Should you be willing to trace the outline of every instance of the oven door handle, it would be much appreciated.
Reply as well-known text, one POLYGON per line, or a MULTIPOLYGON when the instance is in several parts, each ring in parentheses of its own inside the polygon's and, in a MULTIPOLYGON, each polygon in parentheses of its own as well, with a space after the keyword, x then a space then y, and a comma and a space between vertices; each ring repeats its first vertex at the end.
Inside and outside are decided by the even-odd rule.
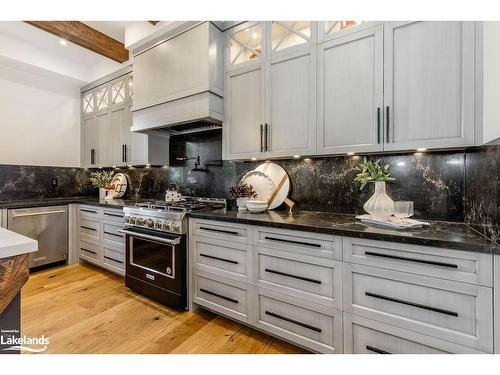
POLYGON ((151 240, 168 244, 173 245, 179 245, 180 243, 180 238, 172 239, 168 239, 145 234, 141 233, 134 232, 123 229, 120 229, 119 232, 124 234, 133 236, 144 239, 151 240))

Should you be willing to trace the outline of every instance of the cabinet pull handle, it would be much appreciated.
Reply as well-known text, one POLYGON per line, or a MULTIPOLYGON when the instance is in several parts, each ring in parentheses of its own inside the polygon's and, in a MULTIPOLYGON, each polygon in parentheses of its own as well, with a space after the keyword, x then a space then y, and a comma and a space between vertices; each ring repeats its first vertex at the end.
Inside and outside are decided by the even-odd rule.
POLYGON ((90 152, 90 164, 93 164, 91 165, 95 164, 95 149, 91 149, 90 152))
POLYGON ((366 349, 373 352, 380 354, 393 354, 389 352, 372 346, 368 345, 366 345, 366 349))
POLYGON ((307 246, 312 247, 321 248, 321 244, 309 243, 299 241, 289 240, 284 239, 265 236, 264 238, 267 240, 282 242, 299 245, 307 246))
POLYGON ((263 150, 267 152, 269 147, 268 146, 268 136, 269 128, 267 123, 265 123, 265 131, 264 136, 265 136, 264 140, 265 150, 263 150))
POLYGON ((386 106, 386 135, 387 143, 391 142, 390 141, 390 111, 389 106, 386 106))
POLYGON ((365 292, 365 295, 371 297, 389 301, 410 306, 419 308, 435 312, 451 316, 458 317, 458 313, 451 311, 443 309, 425 305, 409 301, 399 299, 378 294, 370 292, 365 292))
POLYGON ((377 107, 377 143, 380 143, 381 141, 381 108, 379 107, 377 107))
POLYGON ((234 235, 238 235, 239 233, 237 232, 228 230, 216 229, 200 226, 199 228, 203 230, 211 231, 216 232, 217 232, 234 235))
POLYGON ((81 228, 94 231, 97 231, 97 229, 90 227, 85 226, 81 226, 81 228))
POLYGON ((280 315, 270 311, 265 310, 265 314, 281 320, 286 321, 305 328, 312 330, 316 332, 320 333, 323 331, 319 328, 302 322, 280 315))
POLYGON ((455 264, 441 262, 419 259, 414 259, 406 257, 377 253, 375 252, 365 251, 365 255, 385 258, 392 259, 407 261, 418 263, 426 264, 444 267, 457 269, 459 267, 455 264))
POLYGON ((264 148, 263 139, 264 128, 263 124, 260 124, 260 151, 263 152, 264 152, 264 148))
POLYGON ((91 213, 96 214, 97 214, 97 212, 92 210, 84 209, 79 209, 83 212, 91 213))
POLYGON ((200 288, 199 290, 207 294, 215 296, 223 299, 233 303, 238 304, 239 302, 238 300, 228 297, 222 295, 208 290, 203 288, 200 288))
POLYGON ((301 280, 306 281, 317 284, 319 284, 323 283, 319 280, 309 278, 297 275, 295 275, 279 271, 265 268, 265 271, 271 273, 284 276, 293 278, 301 280))
POLYGON ((106 234, 114 236, 121 238, 123 238, 123 235, 121 235, 105 231, 104 230, 104 234, 106 234))
POLYGON ((127 162, 128 160, 127 149, 127 145, 125 144, 123 145, 124 153, 124 158, 123 162, 127 162))
POLYGON ((112 258, 113 257, 104 256, 105 259, 111 260, 118 263, 122 264, 124 263, 123 261, 112 258))
POLYGON ((204 257, 208 258, 225 262, 233 264, 238 264, 238 262, 233 260, 226 259, 214 256, 206 254, 200 253, 199 255, 203 257, 204 257))
POLYGON ((123 215, 117 214, 113 214, 104 212, 106 213, 103 214, 107 216, 118 217, 123 218, 123 215))
POLYGON ((125 162, 124 149, 124 144, 122 144, 122 151, 121 149, 122 153, 122 158, 121 158, 122 160, 120 161, 125 162))
POLYGON ((83 248, 81 248, 81 250, 91 253, 95 255, 96 255, 98 254, 94 251, 83 248))

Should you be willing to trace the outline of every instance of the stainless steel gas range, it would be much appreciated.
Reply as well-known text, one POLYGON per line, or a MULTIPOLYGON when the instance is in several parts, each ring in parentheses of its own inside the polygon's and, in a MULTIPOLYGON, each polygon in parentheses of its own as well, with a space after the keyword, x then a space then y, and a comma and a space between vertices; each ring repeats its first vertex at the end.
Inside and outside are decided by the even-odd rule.
POLYGON ((168 306, 183 310, 187 308, 187 253, 188 213, 194 211, 217 209, 225 207, 227 203, 222 199, 183 197, 181 201, 171 202, 160 201, 143 203, 124 208, 125 220, 125 227, 120 231, 126 236, 126 266, 125 285, 137 292, 168 306))

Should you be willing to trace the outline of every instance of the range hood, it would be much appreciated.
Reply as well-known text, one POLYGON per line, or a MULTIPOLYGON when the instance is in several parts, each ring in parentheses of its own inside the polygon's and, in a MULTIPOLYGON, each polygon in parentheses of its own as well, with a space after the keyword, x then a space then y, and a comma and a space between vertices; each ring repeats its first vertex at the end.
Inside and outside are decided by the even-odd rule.
POLYGON ((134 104, 131 110, 133 118, 131 130, 135 132, 152 133, 160 132, 174 135, 194 133, 221 128, 224 116, 224 43, 223 34, 216 26, 209 22, 199 22, 194 24, 191 22, 186 24, 186 29, 175 35, 169 35, 148 48, 142 48, 134 57, 134 104))

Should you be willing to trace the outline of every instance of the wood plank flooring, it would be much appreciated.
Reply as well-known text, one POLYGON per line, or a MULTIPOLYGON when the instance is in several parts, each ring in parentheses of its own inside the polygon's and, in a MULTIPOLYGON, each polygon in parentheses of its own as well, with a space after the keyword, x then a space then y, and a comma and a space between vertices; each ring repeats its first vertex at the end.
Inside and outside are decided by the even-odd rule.
POLYGON ((44 335, 51 340, 46 353, 108 353, 112 354, 125 353, 221 353, 284 354, 307 353, 302 349, 253 329, 201 309, 196 312, 179 312, 160 305, 149 299, 136 294, 124 286, 123 278, 88 264, 78 264, 49 269, 31 274, 29 280, 22 289, 22 334, 32 338, 44 335))

